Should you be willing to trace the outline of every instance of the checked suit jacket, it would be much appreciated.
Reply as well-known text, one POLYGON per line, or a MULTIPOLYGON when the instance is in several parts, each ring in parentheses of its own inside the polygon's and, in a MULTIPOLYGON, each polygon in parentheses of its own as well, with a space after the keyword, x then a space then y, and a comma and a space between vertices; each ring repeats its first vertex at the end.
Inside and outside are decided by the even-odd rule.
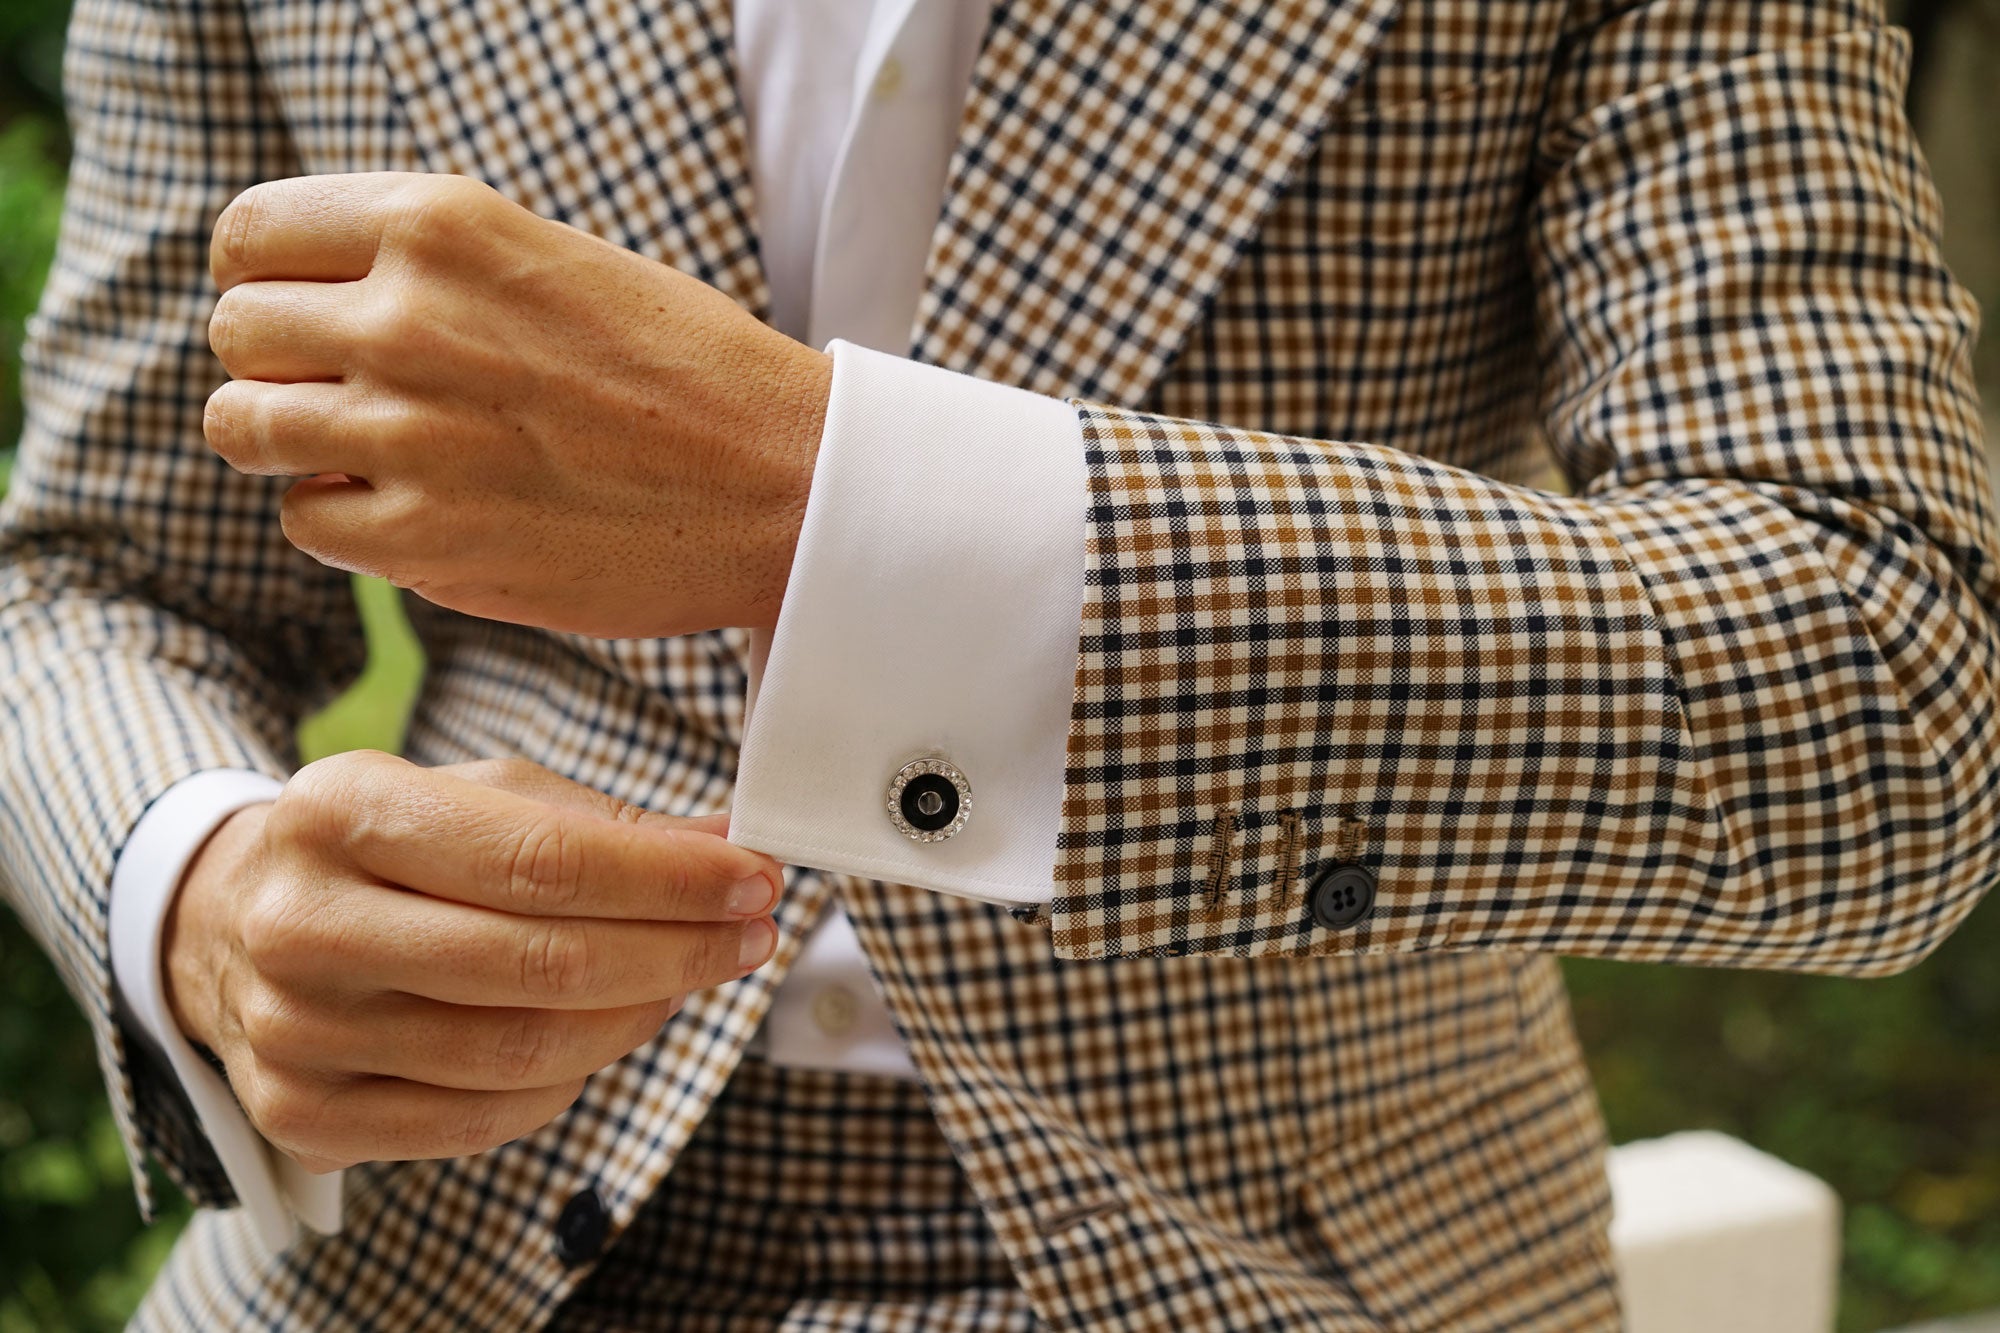
MULTIPOLYGON (((747 980, 703 994, 546 1129, 483 1155, 351 1172, 346 1231, 265 1258, 235 1214, 200 1213, 161 1280, 190 1327, 534 1328, 582 1278, 550 1240, 564 1202, 595 1188, 617 1232, 656 1188, 731 1071, 804 933, 836 894, 846 905, 946 1131, 1040 1319, 1053 1330, 1613 1327, 1602 1132, 1553 957, 1559 954, 1876 975, 1916 963, 1996 876, 1995 535, 1968 360, 1976 315, 1939 260, 1937 205, 1900 106, 1907 44, 1864 0, 1000 0, 974 74, 909 348, 917 359, 1079 401, 1088 453, 1089 529, 1055 901, 1035 919, 917 889, 800 870, 783 902, 778 959, 747 980), (1316 924, 1303 885, 1347 862, 1377 876, 1373 912, 1345 929, 1316 924)), ((527 204, 765 306, 727 0, 80 0, 67 60, 77 148, 63 241, 27 358, 29 425, 0 535, 0 873, 91 1017, 127 1144, 205 1204, 228 1204, 227 1184, 172 1088, 122 1034, 106 957, 106 884, 127 831, 172 782, 219 765, 289 772, 294 722, 354 674, 365 652, 347 581, 285 543, 275 481, 235 475, 202 446, 210 226, 238 190, 283 174, 390 169, 469 173, 527 204)), ((430 665, 407 744, 422 763, 521 754, 633 803, 683 813, 725 806, 743 730, 743 636, 606 643, 482 621, 411 602, 430 665)))

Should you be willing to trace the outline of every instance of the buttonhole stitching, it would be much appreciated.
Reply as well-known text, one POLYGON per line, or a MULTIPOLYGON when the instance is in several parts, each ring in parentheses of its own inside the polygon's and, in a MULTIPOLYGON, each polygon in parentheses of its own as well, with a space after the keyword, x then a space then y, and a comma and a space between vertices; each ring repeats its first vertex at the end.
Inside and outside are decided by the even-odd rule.
POLYGON ((1203 911, 1212 916, 1219 910, 1234 859, 1234 836, 1237 825, 1237 810, 1233 807, 1226 807, 1219 812, 1215 818, 1207 860, 1206 873, 1202 897, 1203 911))
POLYGON ((1292 905, 1297 892, 1297 866, 1299 849, 1302 839, 1302 819, 1295 811, 1280 815, 1280 842, 1278 858, 1278 881, 1276 887, 1278 902, 1283 906, 1292 905))
POLYGON ((1044 1237, 1051 1237, 1089 1220, 1108 1214, 1118 1208, 1117 1198, 1104 1198, 1058 1210, 1036 1221, 1037 1231, 1044 1237))
POLYGON ((1343 817, 1340 822, 1336 833, 1335 860, 1344 864, 1358 862, 1365 839, 1366 827, 1364 822, 1358 819, 1343 817))

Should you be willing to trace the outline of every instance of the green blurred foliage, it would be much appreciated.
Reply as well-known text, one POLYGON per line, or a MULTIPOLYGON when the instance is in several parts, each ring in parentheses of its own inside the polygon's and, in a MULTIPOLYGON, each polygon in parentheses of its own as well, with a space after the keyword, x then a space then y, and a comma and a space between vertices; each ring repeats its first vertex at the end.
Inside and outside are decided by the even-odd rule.
MULTIPOLYGON (((61 170, 50 154, 54 133, 46 121, 22 116, 0 130, 0 315, 0 442, 0 450, 7 450, 18 437, 21 425, 19 358, 24 323, 42 287, 53 248, 61 208, 63 183, 61 170)), ((0 488, 5 486, 8 473, 7 459, 0 457, 0 488)))
POLYGON ((103 1094, 89 1031, 37 946, 11 915, 0 909, 0 1333, 48 1333, 118 1329, 151 1278, 187 1211, 169 1188, 160 1195, 173 1206, 156 1228, 143 1228, 133 1203, 128 1169, 103 1094))
POLYGON ((6 0, 0 7, 0 492, 4 490, 10 470, 11 450, 20 430, 19 355, 23 325, 41 289, 53 247, 61 206, 66 142, 60 104, 60 56, 69 0, 6 0))
MULTIPOLYGON (((1733 1133, 1830 1181, 1846 1203, 1841 1328, 1863 1331, 2000 1304, 2000 964, 2000 908, 1983 908, 1927 963, 1904 977, 1872 981, 1570 963, 1578 1019, 1614 1138, 1620 1141, 1706 1126, 1733 1133)), ((87 1333, 118 1328, 162 1259, 187 1210, 162 1181, 166 1215, 150 1229, 139 1224, 85 1024, 25 929, 0 910, 0 1333, 87 1333)), ((20 408, 14 378, 21 328, 45 272, 60 204, 64 142, 55 94, 63 0, 6 0, 0 7, 0 364, 0 490, 20 408)), ((301 729, 308 757, 360 746, 395 747, 422 664, 391 589, 366 581, 357 585, 373 648, 369 669, 354 691, 301 729)))
POLYGON ((1825 1179, 1839 1192, 1845 1211, 1841 1327, 1873 1331, 1946 1314, 2000 1306, 2000 966, 2000 906, 1982 906, 1927 962, 1899 977, 1871 980, 1666 968, 1574 960, 1566 965, 1581 1033, 1613 1137, 1620 1142, 1695 1128, 1722 1129, 1825 1179))

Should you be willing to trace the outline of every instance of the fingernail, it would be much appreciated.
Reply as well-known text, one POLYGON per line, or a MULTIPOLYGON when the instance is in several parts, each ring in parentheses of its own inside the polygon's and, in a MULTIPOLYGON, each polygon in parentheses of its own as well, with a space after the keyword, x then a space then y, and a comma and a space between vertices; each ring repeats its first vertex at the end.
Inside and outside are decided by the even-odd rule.
POLYGON ((753 968, 763 962, 771 954, 775 941, 775 927, 770 921, 760 918, 749 923, 744 929, 739 950, 739 967, 753 968))
POLYGON ((725 906, 727 911, 736 915, 758 915, 772 908, 776 898, 776 890, 770 877, 759 874, 743 880, 733 886, 727 895, 725 906))

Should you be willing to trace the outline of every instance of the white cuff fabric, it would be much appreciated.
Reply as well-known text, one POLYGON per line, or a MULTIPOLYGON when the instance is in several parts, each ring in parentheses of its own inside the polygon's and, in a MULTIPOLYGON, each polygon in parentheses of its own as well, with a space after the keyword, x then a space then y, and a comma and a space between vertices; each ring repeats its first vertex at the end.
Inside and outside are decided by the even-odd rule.
POLYGON ((145 1035, 164 1052, 260 1239, 275 1252, 289 1246, 296 1237, 295 1219, 316 1231, 332 1235, 341 1228, 341 1172, 315 1176, 272 1147, 250 1123, 224 1080, 200 1057, 173 1021, 165 996, 160 944, 166 916, 185 870, 211 834, 234 812, 276 798, 282 785, 265 774, 244 770, 211 770, 181 780, 154 802, 135 826, 114 867, 110 905, 110 938, 114 981, 145 1035))
POLYGON ((757 679, 732 809, 731 839, 787 862, 1007 904, 1042 903, 1051 898, 1083 599, 1087 488, 1081 425, 1073 408, 1060 401, 835 340, 832 393, 801 535, 780 617, 757 679), (973 797, 965 827, 946 841, 918 844, 897 830, 887 812, 889 784, 905 763, 943 758, 964 774, 973 797))

